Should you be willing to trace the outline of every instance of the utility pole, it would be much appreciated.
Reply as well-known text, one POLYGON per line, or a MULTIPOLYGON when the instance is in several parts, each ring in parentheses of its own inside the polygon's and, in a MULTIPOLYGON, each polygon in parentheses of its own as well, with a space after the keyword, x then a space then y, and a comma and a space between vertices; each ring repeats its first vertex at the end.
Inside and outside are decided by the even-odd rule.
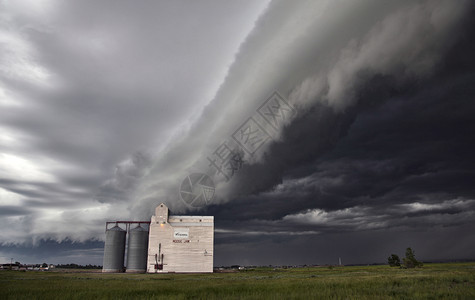
POLYGON ((11 258, 10 269, 11 270, 12 270, 12 266, 13 258, 11 258))
POLYGON ((339 266, 341 266, 341 257, 339 257, 339 266))

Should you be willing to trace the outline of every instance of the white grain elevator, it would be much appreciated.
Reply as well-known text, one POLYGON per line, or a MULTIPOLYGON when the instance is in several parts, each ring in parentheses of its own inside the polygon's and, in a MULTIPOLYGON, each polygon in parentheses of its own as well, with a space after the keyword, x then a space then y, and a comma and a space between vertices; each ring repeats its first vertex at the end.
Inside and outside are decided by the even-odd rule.
POLYGON ((183 273, 187 272, 200 273, 213 273, 214 242, 214 216, 173 216, 169 215, 169 210, 166 205, 162 203, 155 209, 155 214, 151 219, 149 233, 147 273, 167 273, 172 272, 183 273))

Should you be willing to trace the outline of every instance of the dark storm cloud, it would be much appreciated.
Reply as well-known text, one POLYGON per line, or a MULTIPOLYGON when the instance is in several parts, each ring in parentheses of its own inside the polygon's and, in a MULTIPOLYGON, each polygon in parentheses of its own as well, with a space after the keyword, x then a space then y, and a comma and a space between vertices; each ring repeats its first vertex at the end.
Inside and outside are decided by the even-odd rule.
POLYGON ((340 257, 343 264, 386 263, 388 256, 392 253, 403 255, 406 247, 410 246, 415 249, 417 258, 426 262, 451 258, 468 259, 472 257, 467 255, 467 251, 475 242, 473 235, 461 239, 457 232, 461 230, 466 232, 473 227, 467 226, 461 226, 457 228, 444 228, 411 230, 403 232, 389 231, 364 231, 358 234, 352 233, 332 233, 310 236, 306 235, 288 236, 284 238, 278 238, 255 234, 254 238, 248 236, 239 243, 221 243, 215 246, 216 259, 215 266, 238 264, 236 265, 287 265, 338 264, 340 257))
POLYGON ((46 262, 50 264, 68 264, 72 263, 81 264, 89 264, 102 265, 104 243, 100 241, 94 241, 94 240, 83 243, 72 242, 71 240, 66 239, 59 243, 56 241, 47 239, 40 242, 34 247, 25 248, 19 245, 7 245, 2 247, 0 254, 0 258, 9 260, 14 257, 14 261, 18 261, 24 264, 36 264, 46 262))
POLYGON ((22 208, 21 208, 14 206, 2 206, 2 211, 1 209, 0 215, 9 216, 27 215, 31 212, 29 210, 22 208))
MULTIPOLYGON (((279 244, 284 249, 304 247, 301 240, 311 239, 310 244, 315 247, 319 238, 326 240, 333 235, 351 231, 352 237, 345 235, 348 240, 357 239, 350 243, 358 248, 369 242, 373 248, 377 236, 389 234, 396 240, 418 245, 429 260, 449 257, 470 258, 474 240, 470 237, 475 225, 475 191, 473 187, 475 176, 475 161, 473 157, 475 124, 473 120, 475 109, 473 98, 475 91, 473 87, 475 62, 471 53, 475 50, 473 25, 471 21, 464 23, 464 29, 455 43, 437 65, 436 70, 429 76, 422 79, 362 74, 367 80, 354 91, 355 106, 342 112, 331 112, 327 106, 315 105, 284 130, 282 140, 269 147, 261 164, 244 167, 231 183, 233 195, 239 195, 231 202, 218 206, 209 207, 206 212, 215 215, 220 228, 217 233, 217 239, 223 248, 239 257, 260 256, 250 248, 262 248, 261 252, 270 251, 269 243, 279 244), (429 252, 433 245, 446 242, 451 231, 451 239, 457 239, 463 245, 450 249, 444 246, 438 254, 429 252), (229 249, 235 240, 247 244, 241 252, 229 249), (372 240, 365 232, 370 232, 376 237, 372 240), (366 234, 365 242, 356 240, 366 234)), ((269 258, 268 262, 285 261, 283 255, 269 258)), ((331 254, 331 247, 324 247, 322 258, 331 254)), ((352 255, 364 260, 365 255, 352 255)))
MULTIPOLYGON (((401 82, 411 78, 418 80, 430 75, 433 69, 458 35, 453 34, 461 25, 464 15, 464 7, 436 1, 406 2, 280 2, 273 2, 256 24, 255 28, 242 45, 234 63, 214 99, 204 110, 199 120, 186 132, 167 147, 137 191, 135 210, 149 211, 157 201, 164 201, 174 210, 184 211, 189 208, 178 199, 176 191, 180 181, 189 173, 208 170, 206 157, 235 131, 242 122, 251 116, 262 102, 274 90, 279 90, 288 101, 297 108, 299 116, 305 115, 319 103, 337 115, 334 121, 328 116, 329 122, 346 122, 351 116, 337 114, 345 110, 354 110, 358 90, 376 75, 395 77, 401 82)), ((218 176, 213 176, 217 186, 217 202, 230 201, 234 197, 239 180, 228 185, 218 176)), ((344 133, 344 127, 335 131, 323 131, 321 136, 311 136, 321 150, 332 145, 332 138, 344 133)), ((272 164, 263 178, 269 179, 268 184, 259 179, 260 189, 265 190, 280 180, 282 170, 274 170, 272 164)), ((251 169, 259 168, 262 158, 260 154, 253 157, 245 157, 251 169)), ((289 139, 278 129, 274 140, 289 139)), ((275 154, 274 160, 287 159, 275 154)), ((253 189, 253 184, 243 186, 253 189)))
POLYGON ((442 69, 440 77, 415 88, 411 85, 408 90, 386 98, 379 98, 380 94, 363 93, 364 99, 377 98, 377 104, 363 105, 356 119, 354 111, 336 115, 323 108, 316 108, 286 129, 284 142, 275 144, 269 148, 267 159, 263 164, 243 168, 232 183, 235 189, 234 194, 244 194, 241 200, 231 205, 236 208, 241 205, 250 208, 236 215, 250 218, 263 212, 271 219, 279 218, 288 213, 311 207, 333 210, 345 208, 360 204, 381 205, 404 203, 412 201, 426 201, 425 196, 438 201, 449 198, 462 197, 473 200, 472 180, 474 175, 475 164, 471 152, 475 145, 473 136, 468 133, 475 130, 472 118, 475 108, 471 97, 475 92, 472 86, 473 78, 464 74, 441 83, 445 69, 442 69), (267 190, 277 185, 272 191, 253 197, 245 196, 267 190), (330 139, 322 138, 321 131, 334 136, 330 139), (322 117, 317 112, 324 112, 322 117), (327 147, 320 150, 323 145, 327 147))

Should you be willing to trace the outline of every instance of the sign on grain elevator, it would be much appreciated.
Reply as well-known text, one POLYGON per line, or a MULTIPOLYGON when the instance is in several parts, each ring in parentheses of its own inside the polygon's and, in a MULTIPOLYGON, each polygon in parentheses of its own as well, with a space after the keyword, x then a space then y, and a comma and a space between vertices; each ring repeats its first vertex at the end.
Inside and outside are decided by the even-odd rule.
POLYGON ((189 272, 213 272, 214 224, 214 216, 170 216, 168 207, 162 203, 155 209, 155 214, 151 219, 149 233, 147 268, 148 273, 189 272))

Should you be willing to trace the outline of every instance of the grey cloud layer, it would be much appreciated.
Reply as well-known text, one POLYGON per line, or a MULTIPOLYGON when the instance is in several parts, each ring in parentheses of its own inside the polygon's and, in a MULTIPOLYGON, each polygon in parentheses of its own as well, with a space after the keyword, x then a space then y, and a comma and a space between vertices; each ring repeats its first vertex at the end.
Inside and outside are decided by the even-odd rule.
POLYGON ((17 243, 37 241, 43 238, 85 240, 91 238, 102 238, 103 221, 112 218, 134 218, 129 209, 132 191, 136 188, 137 182, 147 171, 155 155, 182 126, 186 127, 197 111, 213 97, 242 41, 267 2, 225 3, 218 2, 184 3, 149 2, 133 3, 127 1, 81 2, 44 1, 40 5, 34 1, 3 1, 0 10, 0 156, 0 201, 11 214, 2 219, 2 225, 10 229, 1 235, 0 243, 17 243))

